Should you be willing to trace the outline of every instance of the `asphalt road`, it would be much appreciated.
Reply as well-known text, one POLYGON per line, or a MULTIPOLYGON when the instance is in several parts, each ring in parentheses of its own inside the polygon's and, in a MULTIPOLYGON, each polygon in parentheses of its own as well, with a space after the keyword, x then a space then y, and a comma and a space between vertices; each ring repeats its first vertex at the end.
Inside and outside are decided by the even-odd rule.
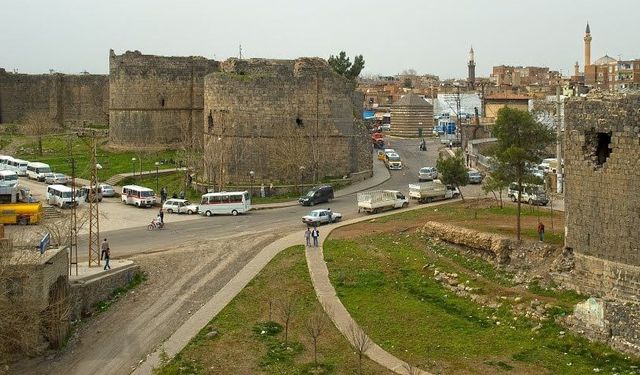
MULTIPOLYGON (((188 241, 199 240, 205 241, 234 233, 250 233, 270 229, 284 235, 299 230, 302 236, 304 226, 300 219, 313 208, 298 206, 254 211, 244 215, 204 217, 182 222, 171 222, 171 215, 165 216, 167 224, 164 230, 148 231, 146 228, 147 222, 133 222, 132 228, 101 232, 101 237, 108 238, 114 257, 125 257, 133 254, 159 251, 167 247, 172 247, 188 241)), ((437 148, 441 146, 434 140, 428 142, 428 151, 419 151, 419 139, 390 139, 387 146, 393 148, 403 157, 404 169, 400 171, 391 171, 391 179, 375 188, 399 190, 407 193, 409 183, 417 182, 417 171, 422 166, 435 166, 438 155, 437 148)), ((329 207, 335 212, 341 213, 344 220, 367 214, 357 212, 356 195, 352 194, 334 199, 328 204, 320 205, 320 207, 329 207)), ((79 236, 79 249, 86 248, 86 236, 79 236)), ((79 251, 79 261, 86 260, 85 251, 79 251)), ((465 188, 479 191, 479 186, 465 188)))

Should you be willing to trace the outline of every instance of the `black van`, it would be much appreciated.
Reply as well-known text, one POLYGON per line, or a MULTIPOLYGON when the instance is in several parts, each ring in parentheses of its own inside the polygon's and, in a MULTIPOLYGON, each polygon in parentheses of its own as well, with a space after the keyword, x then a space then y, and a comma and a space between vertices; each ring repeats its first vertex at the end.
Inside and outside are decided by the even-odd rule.
POLYGON ((313 188, 304 196, 299 198, 299 203, 304 206, 312 206, 316 204, 325 202, 329 202, 329 200, 334 198, 334 193, 332 185, 321 185, 313 188))

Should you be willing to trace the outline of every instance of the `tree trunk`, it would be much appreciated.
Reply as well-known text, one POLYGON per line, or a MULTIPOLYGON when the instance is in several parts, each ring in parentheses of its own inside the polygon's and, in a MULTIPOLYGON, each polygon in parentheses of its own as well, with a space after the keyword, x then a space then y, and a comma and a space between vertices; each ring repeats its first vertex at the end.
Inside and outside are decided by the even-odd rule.
POLYGON ((317 367, 317 338, 314 338, 313 342, 314 346, 314 363, 317 367))
POLYGON ((465 200, 463 194, 459 186, 457 185, 455 185, 456 189, 459 191, 461 199, 464 203, 465 200))

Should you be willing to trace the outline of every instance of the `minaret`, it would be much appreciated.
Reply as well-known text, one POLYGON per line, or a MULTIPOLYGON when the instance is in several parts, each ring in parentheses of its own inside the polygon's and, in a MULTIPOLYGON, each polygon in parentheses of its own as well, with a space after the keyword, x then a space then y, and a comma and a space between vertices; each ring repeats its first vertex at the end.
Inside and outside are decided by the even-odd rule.
POLYGON ((472 46, 469 52, 468 71, 468 82, 469 88, 473 90, 475 87, 475 65, 476 67, 474 56, 474 51, 472 46))
POLYGON ((586 28, 584 40, 584 59, 585 73, 587 68, 587 67, 591 65, 591 44, 592 38, 591 36, 589 23, 587 23, 586 28))
POLYGON ((574 71, 574 76, 578 77, 579 75, 580 77, 579 63, 577 60, 574 66, 575 70, 574 71))

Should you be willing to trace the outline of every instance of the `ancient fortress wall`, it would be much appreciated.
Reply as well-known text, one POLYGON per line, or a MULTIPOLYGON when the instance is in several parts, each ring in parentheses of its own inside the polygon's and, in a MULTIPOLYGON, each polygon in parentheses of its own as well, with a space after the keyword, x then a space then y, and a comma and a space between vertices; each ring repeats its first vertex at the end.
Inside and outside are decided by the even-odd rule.
POLYGON ((301 179, 310 182, 317 168, 318 176, 340 176, 371 169, 371 149, 361 127, 356 125, 355 115, 361 111, 354 103, 357 99, 354 93, 354 85, 334 72, 323 59, 315 58, 300 58, 295 60, 271 60, 259 59, 243 60, 231 59, 221 63, 220 71, 206 76, 204 90, 205 160, 210 178, 223 173, 225 180, 236 181, 248 180, 249 170, 255 170, 257 180, 294 181, 301 179), (220 172, 220 162, 224 167, 224 172, 220 172))
POLYGON ((640 296, 640 176, 640 95, 630 96, 611 95, 597 98, 582 98, 570 100, 565 106, 566 126, 565 146, 566 190, 565 206, 567 231, 566 236, 566 246, 574 250, 576 257, 575 277, 573 281, 577 289, 583 292, 620 299, 635 300, 640 296))
POLYGON ((76 124, 91 123, 108 124, 109 90, 109 81, 107 75, 89 75, 42 74, 38 75, 7 73, 4 69, 0 69, 0 123, 18 123, 30 112, 45 112, 55 121, 60 124, 76 124))
POLYGON ((203 124, 203 99, 204 75, 218 70, 218 62, 201 57, 171 57, 144 55, 137 51, 117 55, 111 50, 109 59, 110 73, 109 77, 110 95, 109 121, 110 125, 110 144, 115 147, 174 148, 184 143, 201 140, 203 124))

